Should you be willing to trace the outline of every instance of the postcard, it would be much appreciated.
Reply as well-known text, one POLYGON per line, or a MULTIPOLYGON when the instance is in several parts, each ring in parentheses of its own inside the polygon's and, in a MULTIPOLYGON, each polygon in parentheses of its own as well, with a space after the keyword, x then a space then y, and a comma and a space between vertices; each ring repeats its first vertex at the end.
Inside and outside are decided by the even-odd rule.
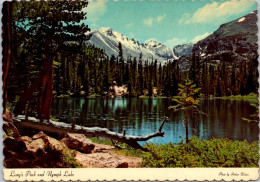
POLYGON ((173 0, 148 1, 78 0, 72 1, 56 0, 54 1, 6 1, 2 3, 2 47, 3 153, 4 157, 3 166, 4 179, 11 181, 95 181, 123 181, 163 181, 167 180, 210 181, 242 181, 257 180, 259 176, 259 135, 258 28, 257 24, 258 16, 256 0, 191 1, 173 0))

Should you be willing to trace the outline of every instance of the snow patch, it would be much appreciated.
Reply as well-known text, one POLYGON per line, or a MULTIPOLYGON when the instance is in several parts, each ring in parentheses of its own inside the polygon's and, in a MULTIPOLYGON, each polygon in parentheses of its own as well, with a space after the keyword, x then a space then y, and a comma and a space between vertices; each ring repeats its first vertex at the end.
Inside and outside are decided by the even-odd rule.
POLYGON ((242 22, 247 18, 243 17, 241 18, 236 22, 242 22))
POLYGON ((97 38, 99 38, 103 43, 104 44, 111 49, 114 49, 110 47, 110 46, 103 38, 100 34, 97 34, 97 38))

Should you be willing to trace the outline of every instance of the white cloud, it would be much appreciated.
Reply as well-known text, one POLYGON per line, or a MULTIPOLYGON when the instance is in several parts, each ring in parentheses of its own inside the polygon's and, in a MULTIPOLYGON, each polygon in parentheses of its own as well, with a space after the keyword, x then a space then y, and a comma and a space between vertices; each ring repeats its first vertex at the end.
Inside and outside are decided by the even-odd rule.
POLYGON ((245 12, 254 5, 257 3, 253 0, 228 0, 230 1, 220 2, 213 2, 210 4, 205 5, 204 7, 200 8, 192 15, 185 13, 179 21, 179 23, 183 23, 187 24, 194 23, 208 23, 217 22, 217 23, 225 21, 227 17, 229 17, 233 15, 238 15, 245 12))
POLYGON ((100 19, 105 13, 107 9, 107 8, 106 4, 107 0, 100 0, 94 1, 95 0, 91 1, 90 1, 87 7, 82 10, 87 12, 87 21, 93 22, 92 23, 92 25, 96 25, 96 22, 100 20, 100 19))
POLYGON ((153 18, 151 17, 148 18, 143 20, 143 23, 148 26, 151 26, 153 23, 153 18))
POLYGON ((151 17, 149 17, 143 20, 144 25, 148 26, 152 26, 154 22, 158 22, 158 23, 162 21, 166 16, 166 14, 162 14, 164 15, 160 15, 155 18, 151 17))
POLYGON ((180 24, 185 23, 187 23, 188 20, 186 20, 190 18, 190 14, 188 13, 184 13, 182 16, 182 17, 179 21, 180 24))
POLYGON ((178 38, 173 37, 175 38, 168 40, 164 43, 164 44, 168 46, 169 48, 173 48, 174 46, 182 44, 187 43, 187 38, 182 39, 178 38))
POLYGON ((135 24, 132 23, 127 24, 125 25, 127 29, 128 28, 131 27, 135 24))
POLYGON ((211 34, 212 33, 205 32, 207 33, 205 33, 201 35, 195 36, 192 40, 191 42, 194 43, 196 43, 201 40, 205 38, 211 34))
POLYGON ((166 14, 165 14, 161 16, 158 16, 156 20, 158 21, 156 22, 161 22, 166 16, 166 14))

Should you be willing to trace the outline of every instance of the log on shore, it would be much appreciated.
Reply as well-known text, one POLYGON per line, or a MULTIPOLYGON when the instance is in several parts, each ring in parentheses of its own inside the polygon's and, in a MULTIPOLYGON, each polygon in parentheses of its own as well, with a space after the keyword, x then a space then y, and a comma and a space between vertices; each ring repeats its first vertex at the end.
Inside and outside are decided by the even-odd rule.
POLYGON ((123 134, 111 131, 106 128, 94 127, 86 127, 73 124, 69 124, 61 122, 56 122, 51 120, 47 122, 47 121, 40 122, 39 120, 33 117, 28 117, 28 121, 25 121, 25 116, 19 115, 15 117, 13 117, 14 124, 19 128, 28 128, 35 129, 46 132, 53 133, 63 136, 67 133, 78 133, 83 134, 87 137, 103 137, 123 143, 125 143, 132 147, 136 149, 146 150, 148 149, 143 148, 139 143, 138 145, 138 141, 146 141, 154 137, 163 137, 165 132, 161 132, 164 124, 168 118, 166 116, 163 120, 158 130, 159 131, 157 131, 146 136, 136 136, 126 135, 124 130, 123 134))

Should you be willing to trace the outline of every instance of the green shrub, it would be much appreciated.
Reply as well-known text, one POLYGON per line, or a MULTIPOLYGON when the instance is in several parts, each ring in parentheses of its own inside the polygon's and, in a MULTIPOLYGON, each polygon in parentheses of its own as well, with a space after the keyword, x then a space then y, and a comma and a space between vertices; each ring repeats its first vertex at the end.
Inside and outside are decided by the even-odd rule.
POLYGON ((75 151, 71 152, 65 154, 65 151, 62 157, 62 159, 63 167, 68 168, 81 168, 82 166, 81 164, 76 161, 75 156, 75 151))
POLYGON ((145 148, 148 148, 149 152, 145 152, 142 156, 143 160, 142 165, 145 167, 258 167, 259 154, 258 153, 259 146, 258 145, 258 140, 250 144, 246 141, 241 142, 239 141, 233 141, 226 139, 219 139, 201 140, 196 137, 192 137, 189 144, 181 144, 175 145, 171 143, 163 145, 148 144, 145 148))
POLYGON ((137 157, 141 157, 143 153, 141 150, 132 148, 132 147, 127 146, 126 148, 122 149, 116 149, 115 152, 120 155, 130 156, 137 157))
POLYGON ((110 142, 112 141, 106 138, 93 137, 89 137, 89 138, 93 143, 102 144, 109 145, 113 146, 112 142, 110 142))
MULTIPOLYGON (((126 144, 124 143, 120 143, 120 142, 117 144, 124 148, 122 149, 115 149, 115 152, 119 154, 120 155, 132 156, 139 157, 142 155, 142 152, 139 150, 134 149, 126 144)), ((90 137, 89 139, 94 143, 109 145, 114 146, 110 139, 99 137, 100 138, 96 137, 90 137)))

